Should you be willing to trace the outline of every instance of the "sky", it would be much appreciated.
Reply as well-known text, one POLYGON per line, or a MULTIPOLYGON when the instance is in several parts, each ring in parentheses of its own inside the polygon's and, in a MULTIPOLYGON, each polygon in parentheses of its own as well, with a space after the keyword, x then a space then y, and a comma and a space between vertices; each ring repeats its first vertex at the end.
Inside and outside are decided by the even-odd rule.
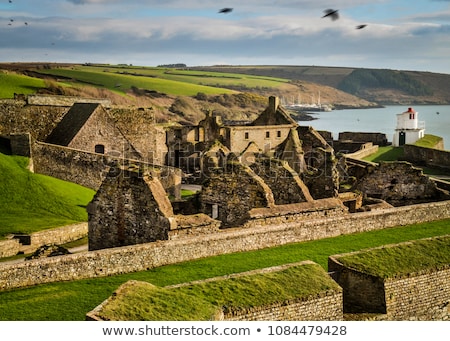
POLYGON ((0 62, 51 62, 129 64, 140 66, 156 66, 165 64, 182 63, 191 66, 228 65, 304 65, 379 68, 436 72, 450 74, 450 0, 344 0, 340 1, 320 0, 242 0, 236 1, 178 0, 0 0, 0 62), (326 9, 338 10, 339 18, 335 20, 323 16, 326 9), (221 8, 233 8, 230 13, 218 13, 221 8), (357 25, 368 25, 358 30, 357 25))

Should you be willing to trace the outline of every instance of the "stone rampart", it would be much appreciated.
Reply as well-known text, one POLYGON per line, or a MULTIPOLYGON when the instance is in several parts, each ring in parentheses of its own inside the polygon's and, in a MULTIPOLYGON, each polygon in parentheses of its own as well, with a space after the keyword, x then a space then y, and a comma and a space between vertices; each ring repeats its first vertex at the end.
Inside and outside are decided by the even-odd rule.
POLYGON ((450 299, 450 264, 442 269, 435 271, 428 270, 398 278, 389 278, 384 283, 384 295, 386 299, 387 316, 391 320, 446 320, 450 319, 450 309, 449 305, 450 299))
POLYGON ((13 256, 17 255, 20 251, 21 245, 18 239, 6 239, 8 240, 4 240, 0 241, 0 258, 10 257, 13 256))
POLYGON ((181 171, 176 168, 150 164, 137 160, 124 159, 113 155, 108 155, 89 152, 42 142, 35 142, 32 147, 33 164, 35 172, 78 184, 92 189, 97 190, 106 176, 112 164, 131 165, 137 166, 142 165, 152 167, 154 175, 158 177, 161 182, 168 193, 176 197, 180 197, 181 183, 181 171))
POLYGON ((10 264, 0 265, 0 290, 29 286, 45 283, 113 275, 150 269, 156 267, 196 259, 224 254, 254 250, 305 241, 337 236, 346 234, 376 230, 404 225, 450 218, 450 201, 442 201, 367 212, 356 213, 338 217, 315 219, 261 227, 235 228, 221 230, 217 233, 188 238, 181 238, 174 240, 156 242, 131 246, 93 251, 38 260, 33 260, 18 264, 10 264))
MULTIPOLYGON (((343 300, 341 288, 335 284, 323 269, 323 277, 320 282, 321 288, 328 287, 317 293, 311 294, 304 293, 300 296, 289 300, 280 300, 274 299, 274 303, 243 308, 239 306, 218 307, 219 310, 213 318, 214 320, 229 321, 339 321, 343 320, 343 309, 342 304, 343 300)), ((214 282, 227 281, 242 277, 250 277, 256 275, 278 272, 292 267, 319 266, 311 261, 303 261, 301 262, 281 265, 268 268, 258 269, 240 273, 236 273, 223 276, 163 287, 168 292, 174 289, 182 287, 189 287, 214 282)), ((134 291, 136 286, 142 288, 153 286, 148 283, 141 283, 131 280, 120 286, 112 295, 93 310, 86 314, 86 320, 95 321, 104 321, 103 309, 115 300, 120 300, 127 301, 123 297, 134 291)), ((303 287, 308 279, 300 279, 295 283, 299 287, 303 287)), ((149 308, 152 309, 151 302, 149 308)))
POLYGON ((406 144, 403 146, 404 154, 404 159, 412 163, 425 164, 423 165, 434 167, 450 168, 450 150, 441 150, 433 148, 420 147, 414 145, 406 144))
POLYGON ((301 299, 282 302, 268 306, 256 307, 249 309, 241 310, 230 313, 224 313, 223 320, 228 321, 343 321, 342 298, 342 293, 332 292, 325 292, 316 296, 305 299, 301 299))
MULTIPOLYGON (((441 267, 426 269, 411 273, 384 278, 368 274, 363 271, 345 266, 338 260, 342 255, 329 256, 328 269, 332 274, 332 276, 343 289, 344 306, 344 313, 363 313, 384 314, 383 320, 448 320, 450 316, 449 304, 450 300, 450 264, 441 267)), ((358 254, 366 252, 362 250, 354 253, 358 254)))

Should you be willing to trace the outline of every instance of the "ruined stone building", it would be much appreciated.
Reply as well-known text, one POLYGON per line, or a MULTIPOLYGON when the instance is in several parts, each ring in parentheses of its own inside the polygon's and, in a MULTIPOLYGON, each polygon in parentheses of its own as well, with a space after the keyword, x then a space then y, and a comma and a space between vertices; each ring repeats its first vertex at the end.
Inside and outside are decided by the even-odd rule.
POLYGON ((103 106, 98 103, 75 103, 66 114, 45 140, 46 143, 53 144, 96 153, 118 156, 130 159, 140 159, 140 155, 124 135, 118 128, 103 106))

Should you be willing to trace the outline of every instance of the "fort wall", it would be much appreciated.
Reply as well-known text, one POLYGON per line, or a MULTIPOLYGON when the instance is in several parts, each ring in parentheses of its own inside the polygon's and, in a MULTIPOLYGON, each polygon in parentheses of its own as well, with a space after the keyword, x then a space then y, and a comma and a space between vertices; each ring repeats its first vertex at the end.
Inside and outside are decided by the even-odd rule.
POLYGON ((29 234, 30 235, 17 235, 11 239, 0 241, 0 258, 2 258, 14 256, 20 253, 25 253, 25 254, 33 252, 41 246, 50 244, 61 245, 86 237, 88 233, 88 223, 82 222, 61 227, 49 229, 29 234))
POLYGON ((269 306, 254 307, 254 308, 237 311, 230 313, 224 313, 223 320, 228 321, 343 321, 342 300, 342 293, 332 292, 324 292, 315 296, 303 299, 293 300, 276 304, 269 306))
POLYGON ((171 167, 149 165, 142 161, 125 159, 116 156, 94 153, 66 147, 40 142, 35 142, 32 147, 32 152, 34 172, 54 177, 63 180, 73 182, 92 189, 97 190, 106 176, 112 164, 118 163, 122 165, 139 165, 150 166, 154 168, 153 173, 157 176, 168 193, 178 198, 180 196, 181 184, 181 170, 171 167))
POLYGON ((404 159, 412 163, 423 164, 427 166, 435 167, 450 168, 450 150, 442 150, 434 148, 429 148, 423 147, 407 144, 403 145, 404 155, 404 159))
POLYGON ((0 241, 0 258, 2 258, 9 257, 17 255, 20 251, 21 244, 20 243, 18 239, 6 239, 8 240, 4 240, 0 241))
POLYGON ((224 229, 212 234, 166 241, 159 241, 145 244, 93 251, 38 260, 32 260, 17 264, 8 264, 0 265, 0 290, 4 290, 52 282, 73 280, 106 276, 145 270, 165 265, 196 259, 224 254, 254 250, 278 246, 286 244, 337 236, 347 234, 382 229, 404 225, 450 218, 450 201, 442 201, 367 212, 362 212, 336 217, 298 221, 282 224, 253 227, 224 229))
MULTIPOLYGON (((388 320, 448 320, 450 316, 450 310, 448 306, 450 301, 450 264, 438 268, 421 270, 416 272, 384 278, 368 274, 362 271, 344 266, 339 260, 340 255, 329 256, 328 263, 328 269, 332 274, 332 276, 343 289, 343 303, 344 313, 363 313, 384 314, 376 319, 388 320)), ((364 253, 364 251, 358 251, 354 253, 364 253)))
MULTIPOLYGON (((234 306, 220 307, 218 312, 213 316, 213 320, 230 321, 343 321, 342 290, 322 269, 324 278, 320 281, 320 285, 327 288, 317 293, 307 293, 289 300, 273 300, 276 302, 270 304, 257 306, 247 307, 234 306)), ((311 261, 301 261, 303 262, 280 265, 268 268, 259 269, 191 282, 163 287, 167 291, 180 287, 191 287, 197 285, 201 285, 210 282, 227 281, 244 276, 249 277, 256 275, 278 272, 291 267, 300 267, 304 266, 317 265, 311 261)), ((115 300, 127 302, 126 296, 134 291, 138 285, 141 289, 152 285, 148 283, 142 283, 132 280, 123 284, 107 299, 91 311, 86 314, 86 320, 93 321, 105 321, 105 316, 102 311, 115 300)), ((305 285, 304 281, 309 281, 309 279, 303 279, 299 278, 295 285, 302 287, 305 285)), ((151 302, 149 307, 151 310, 151 302)))

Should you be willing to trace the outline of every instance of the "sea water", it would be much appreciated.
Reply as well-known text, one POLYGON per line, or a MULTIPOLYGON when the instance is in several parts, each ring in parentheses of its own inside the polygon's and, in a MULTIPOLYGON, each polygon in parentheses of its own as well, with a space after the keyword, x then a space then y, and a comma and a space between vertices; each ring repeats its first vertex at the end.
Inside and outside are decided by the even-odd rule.
POLYGON ((301 125, 310 126, 317 130, 324 130, 332 133, 334 139, 338 139, 339 132, 373 132, 386 134, 388 141, 392 143, 397 121, 396 115, 408 110, 411 107, 418 112, 418 120, 424 122, 425 126, 425 134, 429 134, 439 136, 444 139, 444 146, 447 150, 450 145, 450 105, 423 105, 397 106, 388 106, 381 108, 335 110, 328 112, 311 112, 310 115, 315 119, 311 121, 303 121, 297 122, 301 125))

